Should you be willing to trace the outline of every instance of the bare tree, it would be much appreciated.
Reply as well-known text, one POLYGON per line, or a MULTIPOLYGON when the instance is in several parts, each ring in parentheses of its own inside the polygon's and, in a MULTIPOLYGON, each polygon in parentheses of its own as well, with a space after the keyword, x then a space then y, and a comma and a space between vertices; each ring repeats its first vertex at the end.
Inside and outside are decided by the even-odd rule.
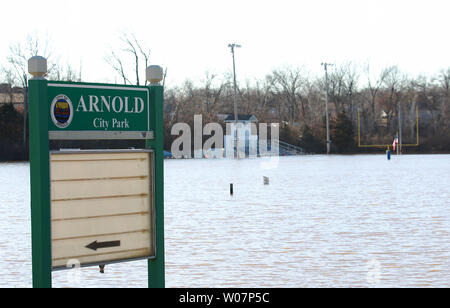
MULTIPOLYGON (((121 55, 113 50, 111 50, 110 54, 105 57, 105 61, 112 67, 114 71, 119 74, 122 79, 124 84, 132 84, 130 78, 128 77, 131 71, 133 71, 135 76, 135 84, 140 86, 140 75, 144 72, 141 72, 141 64, 143 64, 144 69, 148 66, 149 62, 150 53, 150 49, 145 47, 140 43, 139 43, 134 34, 129 35, 123 32, 119 39, 123 46, 121 55), (129 63, 125 59, 130 56, 131 55, 133 59, 134 67, 132 70, 125 64, 123 63, 129 63)), ((145 85, 148 83, 145 77, 145 85)))
POLYGON ((367 84, 367 88, 369 95, 369 96, 365 98, 367 99, 370 105, 371 109, 373 115, 375 115, 375 109, 377 96, 383 84, 385 79, 389 73, 392 68, 393 67, 386 68, 382 70, 382 71, 376 80, 373 80, 371 74, 370 69, 370 65, 366 65, 367 84))
POLYGON ((447 97, 450 95, 450 68, 445 69, 447 70, 441 70, 441 71, 437 79, 444 90, 447 97))
POLYGON ((336 67, 335 69, 331 71, 328 77, 329 88, 328 93, 330 100, 335 105, 336 113, 338 114, 343 112, 352 114, 353 108, 353 102, 355 94, 358 88, 359 76, 354 66, 350 63, 346 63, 336 67))
POLYGON ((267 79, 261 81, 256 79, 255 84, 252 92, 252 96, 255 101, 256 107, 255 105, 256 110, 255 111, 257 118, 262 120, 262 121, 266 120, 270 120, 273 116, 272 115, 272 109, 268 105, 271 100, 270 91, 270 86, 267 81, 267 79))
POLYGON ((366 127, 366 131, 369 133, 375 133, 377 120, 379 115, 376 114, 380 111, 376 108, 378 107, 377 101, 384 82, 392 67, 383 69, 376 79, 374 80, 370 70, 370 65, 368 64, 365 69, 367 80, 367 85, 360 93, 364 103, 359 104, 363 111, 362 115, 362 120, 361 124, 366 127), (368 106, 368 108, 365 107, 366 103, 368 106))
POLYGON ((24 43, 18 42, 11 44, 9 50, 9 55, 7 56, 7 60, 10 66, 10 72, 14 76, 13 80, 18 82, 23 87, 27 87, 28 75, 27 67, 28 65, 28 59, 34 56, 39 55, 45 57, 49 61, 49 65, 48 72, 51 73, 55 69, 55 65, 51 61, 51 56, 48 38, 41 41, 37 36, 28 35, 24 43))
POLYGON ((127 74, 125 71, 125 69, 121 59, 114 51, 111 51, 111 54, 105 58, 106 62, 118 73, 123 80, 124 85, 125 84, 131 84, 130 80, 128 79, 127 74))
POLYGON ((206 113, 210 118, 213 117, 212 113, 216 110, 219 103, 220 98, 225 85, 223 81, 216 82, 218 78, 217 79, 217 74, 206 72, 204 78, 202 82, 202 97, 201 99, 204 104, 205 109, 206 113))
POLYGON ((15 85, 17 82, 17 77, 15 73, 12 68, 2 67, 0 71, 1 75, 1 83, 5 83, 11 85, 15 85))
POLYGON ((47 60, 48 65, 47 76, 49 80, 74 81, 81 81, 81 63, 78 71, 75 69, 68 63, 64 66, 59 63, 58 58, 51 53, 48 38, 41 39, 36 36, 28 35, 24 43, 17 42, 10 45, 10 52, 7 58, 9 66, 8 68, 3 69, 3 75, 7 76, 12 85, 18 83, 21 87, 26 87, 28 82, 28 70, 27 72, 29 58, 39 55, 45 57, 47 60))
POLYGON ((392 66, 385 69, 384 71, 386 74, 384 75, 383 84, 384 88, 383 91, 383 95, 380 101, 380 107, 383 108, 387 115, 388 121, 388 125, 392 125, 391 121, 394 116, 398 116, 398 108, 401 108, 400 104, 403 97, 405 83, 406 79, 400 71, 397 66, 392 66))
POLYGON ((281 99, 286 109, 286 117, 291 124, 301 119, 300 116, 305 117, 305 102, 302 98, 302 91, 306 81, 303 70, 299 68, 287 68, 285 69, 278 69, 273 71, 272 74, 267 77, 269 82, 270 82, 273 93, 281 99))
POLYGON ((81 67, 81 63, 80 65, 80 69, 78 70, 74 69, 70 64, 66 64, 65 67, 58 63, 55 63, 51 73, 48 74, 48 78, 51 80, 61 81, 80 82, 82 81, 81 67))
POLYGON ((345 82, 346 86, 346 91, 348 108, 348 112, 350 115, 350 120, 356 124, 355 117, 356 119, 356 114, 355 101, 359 92, 359 73, 357 67, 350 63, 347 65, 345 82))

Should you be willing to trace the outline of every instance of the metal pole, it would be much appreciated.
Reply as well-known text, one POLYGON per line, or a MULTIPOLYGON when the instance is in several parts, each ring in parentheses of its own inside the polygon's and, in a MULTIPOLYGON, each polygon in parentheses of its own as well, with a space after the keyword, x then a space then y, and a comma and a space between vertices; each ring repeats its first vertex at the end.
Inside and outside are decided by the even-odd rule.
POLYGON ((399 138, 398 140, 399 132, 397 132, 397 137, 396 135, 397 143, 397 148, 396 146, 397 152, 397 157, 399 154, 399 146, 398 142, 399 138))
POLYGON ((24 121, 23 124, 23 140, 25 148, 26 151, 27 145, 27 122, 28 104, 28 86, 26 85, 23 90, 24 92, 24 102, 23 109, 24 107, 23 116, 24 121))
POLYGON ((399 112, 398 118, 399 124, 398 122, 399 126, 399 149, 401 155, 402 145, 402 128, 401 111, 401 107, 399 102, 398 107, 398 114, 399 112))
POLYGON ((34 57, 29 60, 29 72, 35 76, 29 82, 30 110, 29 130, 30 166, 31 215, 32 259, 32 279, 33 287, 38 288, 50 288, 52 285, 51 235, 50 196, 49 146, 48 131, 48 109, 47 80, 42 77, 46 71, 46 60, 40 57, 34 57), (38 69, 32 70, 38 66, 38 69))
MULTIPOLYGON (((163 140, 164 136, 163 129, 163 112, 164 88, 157 82, 153 82, 147 78, 150 83, 148 87, 150 92, 150 103, 151 109, 150 114, 151 128, 155 133, 154 139, 150 140, 146 140, 146 148, 152 148, 155 156, 154 185, 155 216, 156 246, 156 258, 148 260, 148 288, 165 288, 165 255, 164 232, 164 171, 163 148, 163 140)), ((161 72, 160 81, 164 78, 161 72)), ((149 67, 147 70, 151 70, 149 67)))
POLYGON ((417 146, 419 146, 419 110, 417 106, 416 109, 416 128, 417 140, 416 138, 417 142, 417 146))
POLYGON ((324 65, 325 73, 325 83, 326 91, 325 95, 326 99, 326 129, 327 137, 326 135, 327 149, 327 154, 331 153, 330 152, 330 143, 331 145, 329 126, 329 117, 328 98, 328 83, 327 66, 332 64, 326 63, 322 63, 323 67, 324 65))
POLYGON ((239 152, 238 143, 239 145, 238 138, 239 140, 238 133, 238 118, 237 97, 237 91, 236 78, 235 63, 234 48, 236 47, 240 47, 242 46, 233 43, 228 45, 231 49, 232 56, 233 62, 233 67, 234 87, 234 113, 235 133, 235 148, 236 158, 239 158, 239 152))

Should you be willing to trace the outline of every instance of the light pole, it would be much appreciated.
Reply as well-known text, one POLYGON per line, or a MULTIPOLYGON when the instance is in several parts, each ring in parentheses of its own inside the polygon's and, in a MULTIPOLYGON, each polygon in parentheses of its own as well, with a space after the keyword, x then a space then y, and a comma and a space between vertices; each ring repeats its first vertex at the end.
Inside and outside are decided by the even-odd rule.
POLYGON ((237 89, 236 82, 235 61, 234 50, 235 48, 239 48, 242 46, 234 43, 233 44, 229 44, 228 47, 230 47, 232 55, 233 62, 233 66, 234 86, 234 104, 235 134, 235 139, 234 137, 235 144, 235 148, 236 158, 239 158, 238 141, 238 118, 237 97, 237 89))
POLYGON ((327 137, 326 135, 327 143, 327 154, 331 153, 330 152, 330 143, 331 145, 329 126, 329 117, 328 98, 328 80, 327 67, 328 65, 332 66, 334 64, 326 63, 322 63, 320 64, 324 66, 325 74, 325 83, 326 91, 325 95, 326 101, 326 129, 327 137))
POLYGON ((26 75, 25 77, 26 79, 24 89, 23 87, 24 99, 23 107, 24 105, 23 122, 23 141, 25 148, 25 152, 27 149, 27 123, 28 103, 28 81, 26 75))
POLYGON ((398 147, 401 155, 402 145, 402 128, 401 111, 401 106, 399 101, 398 106, 398 118, 399 134, 398 132, 399 138, 399 145, 398 147))

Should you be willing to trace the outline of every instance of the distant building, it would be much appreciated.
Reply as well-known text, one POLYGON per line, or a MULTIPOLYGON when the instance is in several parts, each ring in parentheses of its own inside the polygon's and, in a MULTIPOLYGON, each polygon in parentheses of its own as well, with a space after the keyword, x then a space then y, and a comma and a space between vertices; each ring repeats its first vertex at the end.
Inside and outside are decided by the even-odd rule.
MULTIPOLYGON (((238 136, 238 145, 240 157, 247 157, 251 155, 249 154, 256 155, 257 153, 258 137, 256 130, 252 131, 252 123, 258 123, 258 119, 253 115, 238 115, 238 121, 237 119, 238 129, 237 128, 238 136)), ((228 114, 224 119, 224 121, 227 125, 227 129, 226 133, 224 137, 224 147, 227 157, 233 157, 236 149, 235 146, 235 141, 236 131, 235 118, 233 114, 228 114)))
MULTIPOLYGON (((239 113, 238 118, 238 123, 246 123, 244 124, 253 123, 257 123, 258 121, 258 119, 253 115, 240 115, 239 113)), ((234 123, 235 119, 234 114, 227 114, 226 116, 225 114, 224 122, 227 123, 234 123)))
POLYGON ((0 84, 0 105, 10 103, 12 103, 16 110, 23 112, 23 108, 24 98, 23 88, 17 87, 13 87, 9 84, 0 84))
POLYGON ((220 121, 224 121, 229 115, 230 114, 226 114, 218 113, 217 115, 217 119, 220 121))
POLYGON ((380 127, 384 127, 385 129, 388 125, 388 119, 389 117, 387 112, 383 110, 382 110, 378 119, 377 120, 377 125, 380 127))

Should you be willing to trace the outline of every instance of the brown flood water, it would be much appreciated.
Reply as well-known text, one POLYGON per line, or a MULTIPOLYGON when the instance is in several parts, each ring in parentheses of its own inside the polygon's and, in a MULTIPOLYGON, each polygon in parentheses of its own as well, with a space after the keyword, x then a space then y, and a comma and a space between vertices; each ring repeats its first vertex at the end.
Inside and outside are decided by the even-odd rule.
MULTIPOLYGON (((411 155, 395 156, 389 161, 382 155, 332 156, 281 157, 277 162, 259 159, 227 160, 165 160, 165 209, 166 287, 450 287, 450 155, 411 155), (229 195, 229 183, 234 183, 234 196, 229 195), (270 185, 264 185, 263 176, 269 177, 270 185)), ((0 163, 0 287, 31 287, 30 221, 29 198, 29 163, 0 163)), ((107 265, 103 275, 95 267, 53 273, 53 287, 147 287, 146 261, 135 262, 107 265)))

